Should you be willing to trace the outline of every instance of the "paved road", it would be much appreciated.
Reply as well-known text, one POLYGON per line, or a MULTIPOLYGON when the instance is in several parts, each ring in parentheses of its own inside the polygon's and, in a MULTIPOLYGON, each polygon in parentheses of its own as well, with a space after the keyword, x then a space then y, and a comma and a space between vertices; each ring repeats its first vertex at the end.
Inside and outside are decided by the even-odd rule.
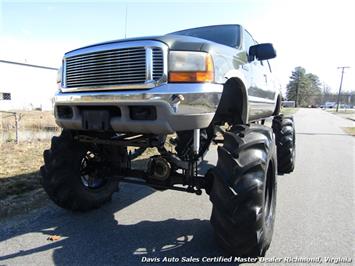
MULTIPOLYGON (((220 256, 224 253, 216 246, 209 220, 211 205, 206 195, 197 196, 180 192, 155 192, 150 188, 128 185, 123 186, 112 202, 101 209, 85 214, 74 214, 63 210, 47 202, 45 207, 22 216, 1 222, 0 235, 0 265, 48 265, 52 264, 101 265, 105 264, 128 265, 137 265, 146 257, 153 258, 179 258, 192 256, 196 258, 220 256), (60 235, 61 239, 54 242, 47 241, 48 235, 60 235)), ((324 263, 324 257, 351 257, 354 253, 354 139, 343 132, 340 127, 355 125, 349 121, 317 109, 302 109, 295 115, 297 135, 297 161, 295 173, 279 177, 277 216, 273 241, 267 257, 322 257, 324 263)), ((209 163, 214 164, 216 153, 213 149, 208 155, 209 163)))

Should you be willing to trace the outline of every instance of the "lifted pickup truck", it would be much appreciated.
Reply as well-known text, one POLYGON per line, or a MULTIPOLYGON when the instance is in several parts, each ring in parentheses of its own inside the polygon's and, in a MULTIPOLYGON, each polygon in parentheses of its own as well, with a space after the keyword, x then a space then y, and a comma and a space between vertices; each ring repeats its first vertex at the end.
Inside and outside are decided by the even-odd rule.
POLYGON ((54 202, 65 209, 85 211, 99 207, 111 199, 112 194, 117 191, 119 181, 148 185, 160 190, 171 189, 199 194, 205 189, 213 205, 211 220, 217 240, 228 253, 237 256, 252 257, 263 256, 270 245, 273 232, 276 202, 276 175, 292 172, 294 167, 295 149, 295 135, 293 119, 280 115, 281 95, 272 76, 269 60, 277 55, 271 43, 258 44, 241 25, 218 25, 184 30, 161 36, 119 40, 92 45, 65 53, 58 77, 59 90, 55 97, 55 118, 58 125, 64 129, 61 135, 53 138, 50 150, 44 152, 44 165, 41 169, 43 187, 54 202), (202 175, 198 165, 212 142, 218 145, 218 163, 202 175), (147 147, 156 147, 160 154, 152 156, 143 171, 131 167, 131 161, 144 152, 147 147), (272 118, 272 126, 268 127, 263 124, 267 118, 272 118), (175 148, 166 149, 167 142, 175 148))

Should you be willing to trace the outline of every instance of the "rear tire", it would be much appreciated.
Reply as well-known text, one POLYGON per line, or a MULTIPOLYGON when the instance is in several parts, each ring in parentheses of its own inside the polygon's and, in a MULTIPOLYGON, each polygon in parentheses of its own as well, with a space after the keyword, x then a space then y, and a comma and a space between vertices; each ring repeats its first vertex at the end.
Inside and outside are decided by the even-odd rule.
POLYGON ((113 193, 118 190, 118 179, 108 177, 109 169, 109 165, 100 158, 100 154, 97 150, 94 145, 90 146, 83 145, 81 142, 75 141, 69 131, 64 130, 60 136, 52 138, 50 150, 44 150, 44 160, 45 164, 41 168, 41 173, 42 177, 41 182, 44 189, 47 193, 51 200, 61 207, 67 209, 75 211, 86 211, 97 208, 110 200, 113 193))
POLYGON ((217 166, 208 173, 213 176, 213 182, 210 194, 210 199, 213 204, 213 208, 211 218, 211 223, 214 228, 217 241, 224 250, 231 255, 241 257, 253 257, 264 256, 271 242, 274 224, 276 203, 276 171, 277 167, 276 150, 273 134, 270 128, 262 126, 255 126, 251 127, 243 126, 238 126, 224 134, 224 146, 218 148, 218 161, 217 166))
POLYGON ((278 172, 278 174, 285 174, 293 172, 295 166, 296 148, 296 137, 295 128, 294 124, 293 117, 285 117, 282 115, 274 117, 272 125, 273 131, 275 135, 277 148, 278 172))

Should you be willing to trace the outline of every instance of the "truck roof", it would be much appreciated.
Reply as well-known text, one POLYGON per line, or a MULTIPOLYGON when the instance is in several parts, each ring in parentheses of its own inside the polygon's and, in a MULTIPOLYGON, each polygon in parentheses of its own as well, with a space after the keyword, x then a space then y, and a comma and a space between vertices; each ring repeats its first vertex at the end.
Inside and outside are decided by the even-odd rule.
POLYGON ((195 36, 188 34, 188 31, 206 29, 214 27, 222 27, 229 26, 242 27, 238 24, 223 24, 219 25, 215 25, 207 26, 192 28, 174 32, 168 33, 164 35, 158 36, 147 36, 130 38, 113 40, 108 41, 99 43, 97 43, 75 49, 70 51, 65 54, 67 54, 80 49, 94 47, 94 46, 107 44, 125 42, 134 41, 155 40, 160 41, 166 44, 170 47, 177 42, 184 42, 182 41, 188 42, 191 44, 195 43, 195 49, 198 50, 202 47, 202 41, 206 43, 207 42, 217 42, 210 38, 209 39, 201 38, 201 36, 195 36))

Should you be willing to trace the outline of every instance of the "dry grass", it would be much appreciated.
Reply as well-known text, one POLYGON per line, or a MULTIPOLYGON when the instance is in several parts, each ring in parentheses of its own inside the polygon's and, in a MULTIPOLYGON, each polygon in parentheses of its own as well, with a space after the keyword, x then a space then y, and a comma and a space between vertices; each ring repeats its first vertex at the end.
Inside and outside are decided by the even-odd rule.
POLYGON ((355 121, 355 110, 353 109, 339 109, 337 113, 336 110, 337 109, 327 109, 326 111, 334 115, 338 115, 336 116, 340 117, 354 121, 355 121))
MULTIPOLYGON (((17 112, 19 117, 19 129, 44 130, 48 130, 59 129, 55 122, 53 112, 49 111, 21 111, 17 112)), ((0 113, 0 123, 1 121, 0 129, 5 130, 10 130, 15 128, 15 119, 14 115, 7 113, 0 113)))
POLYGON ((355 137, 355 127, 344 127, 343 130, 350 135, 355 137))
MULTIPOLYGON (((5 133, 8 137, 5 143, 1 143, 2 139, 0 139, 0 202, 9 199, 13 196, 20 196, 24 195, 28 192, 33 192, 41 189, 39 168, 43 163, 43 150, 50 148, 50 139, 46 140, 40 140, 35 135, 45 131, 54 134, 49 134, 48 137, 59 134, 59 128, 55 123, 53 113, 49 111, 21 111, 17 113, 19 120, 19 135, 21 136, 23 132, 28 131, 33 132, 35 141, 29 142, 22 141, 18 144, 8 141, 15 140, 15 118, 13 114, 0 112, 0 133, 5 133)), ((140 168, 144 168, 149 157, 159 154, 156 148, 148 148, 144 153, 135 160, 134 164, 140 168)), ((169 150, 171 150, 171 146, 167 145, 169 150)), ((128 149, 132 151, 133 148, 128 149)))
POLYGON ((346 114, 355 114, 355 109, 338 109, 338 112, 336 112, 336 108, 331 108, 333 109, 327 109, 325 110, 331 113, 346 114))
POLYGON ((282 107, 281 109, 281 113, 285 115, 285 116, 289 116, 292 115, 298 111, 298 108, 286 108, 282 107))
MULTIPOLYGON (((41 188, 40 181, 39 183, 40 177, 39 169, 43 162, 43 151, 50 148, 50 140, 45 141, 23 142, 19 144, 11 143, 6 143, 0 144, 0 201, 9 196, 18 195, 41 188)), ((139 168, 144 168, 149 157, 159 154, 156 148, 148 148, 144 153, 135 160, 134 165, 139 168)), ((133 148, 129 148, 129 150, 133 150, 133 148)))
MULTIPOLYGON (((43 150, 50 148, 50 139, 46 140, 38 140, 30 142, 21 141, 18 145, 13 142, 2 143, 0 138, 0 218, 18 209, 21 213, 24 207, 19 205, 25 205, 25 208, 31 208, 32 204, 37 198, 40 200, 46 195, 41 187, 39 169, 43 162, 43 150)), ((21 118, 19 122, 20 136, 22 131, 30 130, 35 135, 44 131, 48 132, 53 135, 59 135, 59 128, 56 124, 52 112, 30 111, 17 113, 21 118)), ((0 133, 8 133, 15 134, 15 119, 13 115, 0 112, 0 133)), ((134 165, 139 168, 144 168, 148 158, 159 153, 155 148, 148 148, 145 152, 134 161, 134 165)), ((10 139, 14 139, 13 135, 10 139)))
POLYGON ((9 143, 0 144, 0 201, 10 195, 16 195, 31 191, 40 187, 39 178, 39 169, 43 162, 42 155, 44 150, 48 148, 50 144, 50 141, 38 141, 34 142, 24 142, 19 144, 9 143))

